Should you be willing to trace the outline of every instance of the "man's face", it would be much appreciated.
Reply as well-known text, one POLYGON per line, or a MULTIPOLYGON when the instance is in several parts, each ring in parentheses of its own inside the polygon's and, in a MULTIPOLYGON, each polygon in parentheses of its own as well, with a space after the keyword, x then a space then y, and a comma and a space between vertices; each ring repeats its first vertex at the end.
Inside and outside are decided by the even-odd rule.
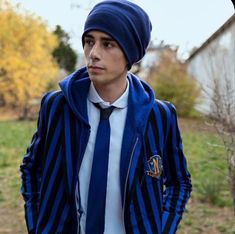
POLYGON ((86 65, 88 69, 89 76, 94 85, 100 85, 98 86, 107 85, 118 85, 122 83, 122 82, 126 82, 127 64, 126 59, 123 52, 119 46, 116 41, 113 40, 110 36, 105 33, 98 31, 90 31, 85 35, 84 40, 84 52, 86 60, 86 65))

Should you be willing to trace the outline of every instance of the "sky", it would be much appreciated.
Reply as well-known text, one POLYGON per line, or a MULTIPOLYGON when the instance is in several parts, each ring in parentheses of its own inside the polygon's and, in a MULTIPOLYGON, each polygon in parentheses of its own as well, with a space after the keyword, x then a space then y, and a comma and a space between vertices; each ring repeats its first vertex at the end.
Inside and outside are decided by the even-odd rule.
MULTIPOLYGON (((179 46, 179 56, 186 58, 193 47, 198 47, 220 27, 227 20, 234 14, 234 9, 231 0, 177 0, 130 0, 133 2, 141 6, 148 14, 151 20, 153 26, 152 35, 152 40, 157 44, 162 41, 166 44, 179 46)), ((9 0, 13 4, 20 3, 21 7, 39 16, 48 24, 49 28, 53 30, 56 25, 60 25, 70 35, 72 47, 78 52, 82 52, 81 37, 83 30, 83 26, 86 18, 93 5, 100 1, 94 0, 13 0, 9 0)))

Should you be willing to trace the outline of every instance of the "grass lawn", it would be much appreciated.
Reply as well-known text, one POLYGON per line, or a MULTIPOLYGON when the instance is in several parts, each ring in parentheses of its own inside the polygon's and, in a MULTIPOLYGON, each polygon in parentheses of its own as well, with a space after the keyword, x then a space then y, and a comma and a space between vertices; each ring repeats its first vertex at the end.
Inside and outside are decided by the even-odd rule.
POLYGON ((22 156, 25 152, 27 146, 35 128, 35 122, 11 121, 0 122, 0 234, 11 233, 17 234, 26 233, 24 220, 23 217, 24 214, 23 209, 23 203, 19 192, 21 183, 20 179, 19 166, 22 160, 22 156))
POLYGON ((222 142, 215 132, 213 128, 205 124, 205 121, 180 119, 180 123, 184 146, 184 150, 188 163, 188 167, 192 177, 193 189, 192 195, 188 205, 187 204, 187 209, 180 226, 178 233, 183 234, 197 234, 201 233, 210 234, 224 233, 229 234, 235 234, 235 216, 233 212, 232 201, 228 186, 228 182, 226 161, 225 154, 222 142))
MULTIPOLYGON (((226 165, 223 148, 220 141, 214 132, 201 121, 180 119, 180 124, 182 131, 185 153, 187 156, 189 169, 192 176, 193 188, 193 192, 186 211, 177 233, 182 234, 195 234, 199 233, 212 234, 222 233, 231 234, 235 234, 235 216, 233 215, 232 204, 229 194, 226 175, 227 177, 226 165)), ((26 149, 29 143, 36 126, 35 122, 13 121, 1 121, 0 124, 0 234, 7 233, 17 234, 26 233, 24 220, 23 203, 19 192, 20 188, 20 181, 19 166, 26 149)))

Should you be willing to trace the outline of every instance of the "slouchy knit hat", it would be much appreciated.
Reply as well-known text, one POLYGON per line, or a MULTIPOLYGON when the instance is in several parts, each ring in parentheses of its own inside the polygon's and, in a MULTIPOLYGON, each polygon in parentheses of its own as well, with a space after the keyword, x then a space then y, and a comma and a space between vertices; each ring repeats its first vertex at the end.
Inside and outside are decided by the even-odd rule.
POLYGON ((82 37, 82 42, 84 47, 84 37, 86 33, 92 30, 96 30, 101 31, 109 35, 117 42, 124 53, 127 60, 128 65, 128 69, 130 69, 132 65, 142 59, 145 54, 147 48, 150 41, 152 26, 149 18, 146 12, 142 8, 135 4, 129 1, 125 0, 105 0, 95 5, 89 14, 86 20, 82 37))

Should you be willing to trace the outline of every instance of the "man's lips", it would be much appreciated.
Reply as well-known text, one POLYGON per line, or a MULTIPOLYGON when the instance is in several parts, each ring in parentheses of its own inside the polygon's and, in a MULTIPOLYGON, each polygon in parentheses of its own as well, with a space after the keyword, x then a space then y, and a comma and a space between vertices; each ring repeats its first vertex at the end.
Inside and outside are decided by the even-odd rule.
POLYGON ((101 67, 95 65, 92 65, 88 66, 88 69, 92 71, 98 71, 105 70, 103 69, 105 68, 101 67))

